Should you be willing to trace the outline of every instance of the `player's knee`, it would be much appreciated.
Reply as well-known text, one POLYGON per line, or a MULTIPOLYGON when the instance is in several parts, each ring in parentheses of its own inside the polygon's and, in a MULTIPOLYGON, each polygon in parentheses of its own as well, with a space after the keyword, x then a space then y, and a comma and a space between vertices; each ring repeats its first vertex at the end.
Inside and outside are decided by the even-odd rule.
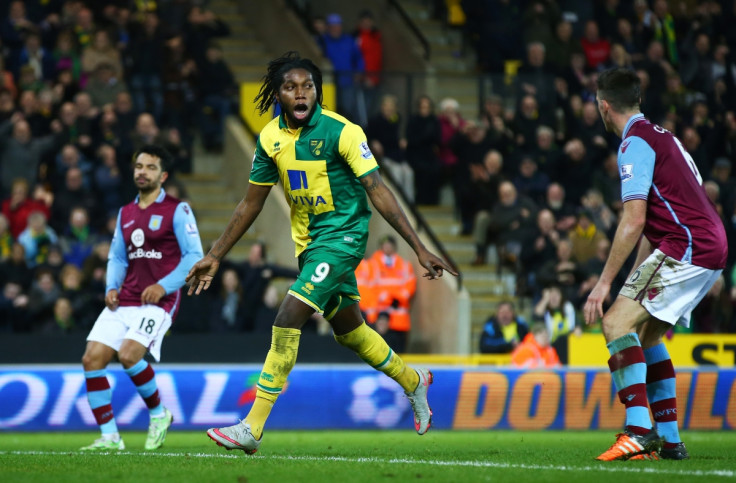
POLYGON ((135 354, 131 351, 121 350, 118 354, 118 359, 125 369, 133 366, 139 362, 140 358, 139 354, 135 354))

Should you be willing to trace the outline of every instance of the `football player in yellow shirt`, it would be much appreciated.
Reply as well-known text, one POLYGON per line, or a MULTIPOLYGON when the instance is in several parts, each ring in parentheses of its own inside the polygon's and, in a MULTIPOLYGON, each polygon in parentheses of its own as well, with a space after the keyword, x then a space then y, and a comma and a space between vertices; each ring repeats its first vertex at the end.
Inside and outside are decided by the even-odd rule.
POLYGON ((281 180, 291 211, 292 237, 295 242, 300 274, 281 304, 273 326, 272 343, 257 384, 256 399, 246 419, 233 426, 208 430, 207 435, 221 446, 253 454, 259 448, 265 422, 296 360, 301 328, 314 312, 322 313, 332 326, 336 342, 351 349, 363 360, 396 381, 405 391, 414 411, 415 428, 421 436, 430 428, 432 415, 427 399, 427 391, 433 375, 429 370, 411 368, 389 347, 379 334, 365 324, 357 303, 360 299, 354 271, 365 253, 370 213, 365 193, 379 212, 414 250, 429 279, 440 278, 445 271, 458 274, 424 246, 390 190, 383 182, 362 129, 342 116, 322 108, 322 73, 311 60, 302 58, 295 51, 271 61, 257 100, 261 114, 266 113, 274 102, 279 102, 283 113, 265 127, 259 137, 246 196, 238 205, 228 225, 206 256, 194 265, 187 278, 190 294, 198 294, 209 287, 222 259, 248 229, 260 213, 272 186, 281 180))

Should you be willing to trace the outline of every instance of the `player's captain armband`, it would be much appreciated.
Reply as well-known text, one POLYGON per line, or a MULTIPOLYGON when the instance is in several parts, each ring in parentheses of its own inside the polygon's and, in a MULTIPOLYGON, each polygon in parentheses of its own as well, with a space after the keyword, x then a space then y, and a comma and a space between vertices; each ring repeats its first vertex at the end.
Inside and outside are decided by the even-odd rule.
POLYGON ((359 146, 361 153, 361 154, 364 159, 370 159, 374 156, 373 155, 367 143, 368 142, 362 141, 359 146))
POLYGON ((625 164, 620 166, 620 176, 621 182, 625 183, 626 182, 633 178, 633 164, 625 164))

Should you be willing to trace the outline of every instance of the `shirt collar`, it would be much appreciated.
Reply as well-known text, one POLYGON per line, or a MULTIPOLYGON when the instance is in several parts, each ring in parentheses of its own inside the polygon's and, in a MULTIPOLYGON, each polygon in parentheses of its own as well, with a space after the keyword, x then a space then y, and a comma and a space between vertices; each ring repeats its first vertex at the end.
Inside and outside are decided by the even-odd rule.
POLYGON ((622 138, 626 138, 627 135, 629 130, 634 123, 645 118, 643 113, 637 113, 630 117, 624 129, 623 133, 622 138))
MULTIPOLYGON (((163 188, 161 188, 158 196, 154 202, 159 203, 163 201, 166 195, 166 194, 163 188)), ((135 203, 138 203, 140 198, 140 194, 137 194, 135 198, 135 203)))
MULTIPOLYGON (((317 123, 322 113, 322 108, 318 103, 314 109, 313 113, 306 126, 312 127, 316 126, 317 123)), ((283 113, 279 116, 279 129, 289 129, 287 122, 286 123, 285 113, 281 112, 283 113)))

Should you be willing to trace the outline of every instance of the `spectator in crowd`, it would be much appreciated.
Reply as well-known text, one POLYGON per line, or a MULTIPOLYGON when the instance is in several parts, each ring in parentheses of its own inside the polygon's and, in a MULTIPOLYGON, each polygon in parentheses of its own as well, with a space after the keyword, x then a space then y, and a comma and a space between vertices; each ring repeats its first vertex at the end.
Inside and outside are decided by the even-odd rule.
POLYGON ((548 187, 543 207, 549 209, 552 213, 556 221, 555 228, 562 233, 566 233, 576 224, 576 213, 575 206, 571 203, 567 201, 565 190, 560 183, 553 182, 548 187))
POLYGON ((75 37, 70 30, 63 30, 58 34, 55 47, 52 53, 55 63, 55 71, 57 74, 61 72, 68 72, 72 81, 79 83, 82 79, 82 68, 81 57, 76 48, 75 41, 75 37))
POLYGON ((578 208, 577 223, 567 235, 571 243, 572 256, 579 264, 584 265, 595 255, 599 241, 607 239, 606 234, 598 229, 594 222, 592 213, 585 208, 578 208))
MULTIPOLYGON (((381 32, 376 25, 374 16, 370 10, 364 10, 359 15, 357 28, 354 33, 356 40, 364 61, 365 71, 365 76, 363 80, 363 96, 366 107, 369 111, 375 104, 381 81, 381 76, 383 69, 383 42, 381 32)), ((373 114, 368 111, 368 115, 373 114)))
POLYGON ((587 65, 590 69, 595 70, 602 64, 608 61, 611 48, 610 41, 600 37, 599 24, 594 20, 588 20, 585 25, 584 34, 581 43, 582 48, 585 54, 587 65))
MULTIPOLYGON (((32 138, 29 124, 20 113, 16 113, 7 121, 0 125, 0 157, 4 162, 0 163, 0 180, 2 184, 2 192, 7 196, 11 191, 11 185, 15 179, 22 178, 26 180, 29 186, 37 183, 39 170, 44 156, 59 148, 60 140, 58 135, 53 134, 40 138, 32 138), (7 160, 14 160, 8 163, 7 160)), ((55 128, 58 132, 58 123, 55 128)))
POLYGON ((88 328, 92 326, 100 310, 104 309, 104 302, 94 293, 86 288, 83 284, 83 273, 79 268, 71 264, 65 264, 61 270, 59 276, 60 288, 62 293, 62 297, 68 301, 71 314, 68 315, 75 323, 73 329, 82 328, 88 328))
POLYGON ((85 92, 90 96, 92 104, 97 108, 102 108, 113 104, 119 93, 123 92, 127 92, 127 86, 121 77, 115 74, 114 67, 110 64, 103 62, 96 65, 95 69, 91 74, 91 78, 85 88, 85 92))
POLYGON ((606 204, 601 191, 590 187, 581 201, 582 206, 589 214, 598 231, 604 233, 608 238, 612 238, 610 232, 615 230, 617 218, 615 212, 606 204))
POLYGON ((231 267, 236 270, 242 289, 242 298, 241 305, 248 309, 243 312, 242 331, 254 331, 256 313, 263 304, 264 294, 273 279, 280 278, 295 279, 299 272, 295 269, 278 265, 267 261, 267 246, 265 242, 257 241, 250 247, 247 260, 239 263, 230 262, 231 267))
POLYGON ((201 68, 205 60, 207 48, 215 38, 226 37, 230 35, 230 29, 227 23, 215 13, 201 5, 194 4, 190 9, 184 29, 184 36, 187 50, 195 61, 201 72, 206 72, 201 68))
POLYGON ((462 193, 459 197, 460 203, 458 207, 461 223, 461 235, 466 236, 472 234, 476 215, 482 210, 493 210, 498 200, 499 186, 504 179, 502 172, 503 166, 503 157, 498 150, 492 149, 485 154, 482 164, 470 164, 470 179, 468 184, 460 188, 462 193))
MULTIPOLYGON (((538 41, 534 41, 527 44, 527 53, 525 61, 519 69, 517 75, 518 93, 516 97, 524 102, 525 96, 531 96, 536 100, 537 106, 536 117, 541 124, 548 125, 553 124, 556 98, 554 79, 554 72, 546 65, 546 50, 545 43, 538 41)), ((533 143, 534 135, 525 135, 525 143, 533 143)))
POLYGON ((52 216, 50 222, 53 228, 59 233, 63 233, 72 211, 75 207, 80 206, 85 208, 92 219, 97 219, 99 202, 93 191, 85 186, 83 173, 81 169, 77 167, 71 167, 66 172, 64 180, 64 185, 56 192, 52 208, 52 216))
MULTIPOLYGON (((164 124, 175 128, 181 132, 187 133, 196 115, 197 90, 199 69, 191 54, 187 52, 184 37, 180 34, 174 34, 166 41, 165 60, 162 76, 164 87, 164 124)), ((200 84, 203 88, 207 88, 215 84, 214 88, 207 91, 211 92, 215 88, 223 91, 221 95, 233 96, 232 85, 222 86, 223 72, 222 67, 219 63, 211 68, 205 67, 206 81, 200 84)))
POLYGON ((11 254, 9 258, 0 263, 0 282, 4 284, 9 282, 13 282, 19 284, 22 290, 25 291, 30 288, 33 276, 33 271, 26 261, 25 254, 25 250, 22 244, 17 241, 11 246, 11 254))
POLYGON ((518 295, 536 295, 540 290, 537 285, 538 271, 549 260, 556 258, 557 246, 561 238, 560 232, 555 227, 555 216, 549 209, 542 209, 537 213, 536 229, 527 242, 522 245, 520 270, 517 275, 521 280, 516 282, 520 289, 518 295))
POLYGON ((86 208, 80 206, 72 208, 68 223, 60 239, 60 243, 65 262, 73 265, 81 269, 84 262, 91 254, 96 241, 96 235, 94 230, 90 225, 90 219, 86 208))
POLYGON ((513 352, 526 336, 529 330, 527 323, 523 318, 515 313, 514 303, 505 301, 498 304, 495 316, 491 316, 485 323, 481 334, 480 343, 480 353, 504 354, 513 352))
POLYGON ((201 132, 205 148, 218 152, 222 150, 224 143, 225 120, 233 110, 233 98, 238 94, 238 87, 233 74, 223 59, 221 47, 217 43, 212 43, 207 47, 206 56, 201 65, 201 70, 207 78, 207 82, 201 83, 200 90, 202 95, 201 132))
POLYGON ((382 237, 379 243, 379 249, 372 256, 370 261, 373 265, 375 277, 375 289, 377 300, 377 314, 385 314, 388 318, 388 331, 382 336, 395 351, 402 353, 406 351, 411 328, 410 309, 410 303, 416 291, 416 278, 413 267, 410 262, 406 260, 397 253, 397 243, 395 238, 391 235, 382 237))
POLYGON ((10 196, 2 201, 2 212, 9 224, 9 229, 11 236, 15 239, 27 228, 29 214, 35 211, 40 211, 48 219, 51 214, 46 204, 29 196, 29 186, 28 181, 24 178, 18 178, 13 181, 10 192, 10 196))
POLYGON ((40 333, 57 335, 73 333, 77 331, 77 324, 70 300, 62 296, 56 299, 53 305, 52 314, 52 318, 46 321, 39 329, 40 333))
POLYGON ((404 149, 407 141, 400 136, 401 121, 396 97, 392 95, 383 95, 379 112, 369 119, 366 134, 370 148, 382 169, 389 171, 391 177, 397 184, 396 189, 402 190, 408 201, 413 202, 415 198, 414 171, 405 159, 404 149))
POLYGON ((337 110, 351 121, 361 125, 367 125, 367 114, 365 104, 358 99, 361 83, 364 76, 365 65, 362 53, 355 38, 343 32, 342 17, 336 13, 331 13, 326 18, 327 32, 322 39, 325 50, 325 56, 331 61, 335 74, 335 82, 337 89, 337 110))
POLYGON ((28 295, 24 293, 22 285, 16 281, 6 281, 1 285, 2 289, 0 293, 0 332, 23 332, 29 330, 28 321, 28 306, 29 300, 28 295))
POLYGON ((28 295, 28 320, 31 330, 38 330, 44 326, 54 321, 53 309, 57 299, 61 296, 61 291, 57 282, 54 278, 52 272, 43 270, 37 273, 28 295))
MULTIPOLYGON (((453 98, 445 98, 440 103, 440 111, 437 117, 440 123, 441 133, 441 142, 439 148, 439 156, 442 162, 443 177, 454 175, 454 169, 458 159, 457 151, 459 150, 459 146, 451 144, 458 136, 465 132, 466 123, 459 110, 460 106, 457 100, 453 98)), ((485 138, 485 128, 482 137, 485 138)))
POLYGON ((100 65, 107 65, 111 67, 113 76, 119 78, 123 73, 122 61, 120 52, 112 43, 108 31, 104 29, 99 29, 94 33, 92 42, 83 49, 81 60, 83 73, 90 78, 97 70, 100 65))
POLYGON ((28 225, 18 237, 18 241, 23 247, 25 251, 25 258, 26 262, 29 267, 34 267, 38 264, 46 261, 50 245, 58 243, 58 237, 55 231, 51 227, 47 225, 45 214, 40 211, 32 211, 28 217, 28 225))
POLYGON ((584 275, 578 262, 573 258, 572 251, 572 242, 568 239, 562 238, 557 242, 556 257, 548 260, 537 270, 537 286, 542 287, 552 285, 558 285, 563 291, 567 300, 574 298, 578 291, 584 275))
POLYGON ((217 333, 230 332, 240 332, 245 329, 244 324, 247 318, 246 311, 255 311, 257 307, 250 307, 243 304, 243 289, 237 271, 233 268, 227 268, 222 273, 222 277, 220 290, 213 298, 213 303, 210 309, 211 314, 210 321, 210 330, 217 333))
POLYGON ((580 331, 576 324, 576 312, 574 306, 564 295, 563 291, 559 285, 553 284, 542 290, 542 296, 536 304, 533 311, 533 320, 540 322, 545 326, 549 338, 549 342, 556 351, 559 356, 562 363, 567 365, 567 337, 574 332, 580 331))
MULTIPOLYGON (((440 175, 444 181, 449 179, 454 194, 455 204, 461 215, 469 214, 476 211, 475 207, 477 203, 468 187, 474 180, 483 178, 485 169, 484 162, 487 153, 491 150, 492 146, 487 137, 487 130, 483 124, 473 121, 463 122, 462 129, 456 132, 449 145, 455 156, 455 161, 453 165, 444 165, 440 175)), ((462 224, 462 234, 470 234, 472 227, 472 218, 466 216, 461 218, 462 224)))
POLYGON ((499 261, 498 269, 503 264, 510 264, 515 267, 521 251, 522 243, 533 229, 536 218, 537 207, 530 198, 519 196, 512 182, 504 181, 499 184, 499 202, 490 210, 481 210, 476 217, 473 232, 474 240, 476 244, 476 256, 472 265, 485 265, 487 249, 489 244, 495 245, 499 261))
POLYGON ((545 198, 548 186, 550 181, 547 175, 543 172, 539 172, 537 163, 533 157, 528 155, 523 155, 519 164, 518 175, 512 180, 520 195, 528 197, 538 205, 543 203, 545 198))
POLYGON ((554 347, 550 345, 550 336, 549 331, 546 325, 542 323, 533 323, 530 331, 512 353, 511 358, 511 362, 514 366, 525 369, 546 368, 557 368, 561 366, 561 361, 554 347))
POLYGON ((423 95, 416 100, 416 112, 409 118, 406 128, 406 158, 414 173, 415 202, 419 205, 436 205, 439 201, 441 162, 438 154, 441 137, 441 129, 439 121, 434 112, 434 106, 430 97, 423 95))
POLYGON ((161 120, 163 113, 163 88, 160 73, 164 58, 163 50, 165 43, 165 37, 157 15, 153 10, 143 13, 143 21, 132 34, 130 49, 132 64, 129 69, 129 80, 135 106, 137 113, 151 112, 156 120, 161 120))

